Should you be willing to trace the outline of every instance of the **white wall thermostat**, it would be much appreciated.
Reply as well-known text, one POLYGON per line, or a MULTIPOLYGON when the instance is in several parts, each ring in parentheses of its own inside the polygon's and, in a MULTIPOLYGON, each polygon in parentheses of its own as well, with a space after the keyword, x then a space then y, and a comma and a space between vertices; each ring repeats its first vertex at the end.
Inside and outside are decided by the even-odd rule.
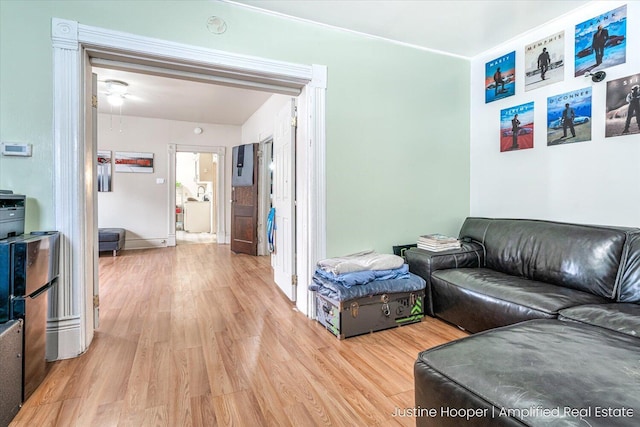
POLYGON ((1 143, 1 152, 3 156, 17 156, 28 157, 32 156, 32 144, 8 143, 1 143))

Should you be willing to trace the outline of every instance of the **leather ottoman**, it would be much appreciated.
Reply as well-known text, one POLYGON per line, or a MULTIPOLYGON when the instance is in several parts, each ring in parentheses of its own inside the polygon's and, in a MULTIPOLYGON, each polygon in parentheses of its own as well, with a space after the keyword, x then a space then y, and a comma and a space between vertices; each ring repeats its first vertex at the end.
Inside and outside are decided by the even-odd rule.
POLYGON ((420 353, 414 367, 415 383, 415 412, 418 426, 608 426, 640 426, 640 338, 591 325, 555 320, 532 320, 483 332, 420 353))
POLYGON ((115 257, 118 251, 124 248, 125 240, 125 230, 122 228, 99 228, 98 232, 99 250, 100 252, 105 251, 113 251, 113 256, 115 257))

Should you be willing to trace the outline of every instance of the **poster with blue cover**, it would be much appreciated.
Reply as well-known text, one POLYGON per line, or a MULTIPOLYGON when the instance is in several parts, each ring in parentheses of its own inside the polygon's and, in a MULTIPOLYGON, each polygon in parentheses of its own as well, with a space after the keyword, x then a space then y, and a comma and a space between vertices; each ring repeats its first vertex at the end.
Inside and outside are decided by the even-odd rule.
POLYGON ((575 77, 582 76, 588 72, 594 72, 617 65, 625 63, 626 59, 627 6, 625 5, 576 25, 575 30, 575 77))
POLYGON ((504 98, 515 95, 515 74, 516 70, 515 63, 515 51, 507 54, 486 63, 485 66, 485 103, 492 102, 504 98))
POLYGON ((528 149, 533 148, 534 144, 534 101, 524 104, 504 109, 500 113, 500 152, 528 149))
POLYGON ((586 88, 552 96, 547 98, 547 145, 552 146, 591 140, 592 102, 592 87, 586 88))

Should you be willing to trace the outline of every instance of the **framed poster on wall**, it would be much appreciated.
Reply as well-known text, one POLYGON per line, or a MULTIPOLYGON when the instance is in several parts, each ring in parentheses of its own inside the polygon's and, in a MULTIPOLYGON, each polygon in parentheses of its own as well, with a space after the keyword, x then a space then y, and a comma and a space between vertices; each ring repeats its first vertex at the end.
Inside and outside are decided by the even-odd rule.
POLYGON ((547 145, 549 146, 586 141, 591 140, 592 134, 591 126, 592 116, 592 87, 586 88, 549 97, 547 100, 547 145))
POLYGON ((98 192, 108 192, 112 191, 111 184, 112 174, 111 159, 111 151, 99 150, 97 152, 97 170, 98 192))
POLYGON ((534 144, 534 102, 528 103, 508 108, 501 110, 500 117, 500 152, 511 151, 533 148, 534 144))
POLYGON ((612 137, 616 136, 640 133, 640 73, 607 82, 605 133, 605 137, 612 137))
POLYGON ((127 152, 115 152, 115 171, 118 172, 143 173, 153 173, 153 153, 127 152))
POLYGON ((576 25, 575 30, 575 77, 582 76, 586 73, 611 67, 626 62, 627 5, 625 5, 576 25))
POLYGON ((515 59, 516 53, 514 51, 486 63, 485 66, 485 103, 491 102, 511 96, 515 95, 515 71, 516 73, 515 59))
POLYGON ((564 80, 564 53, 565 49, 564 42, 564 30, 525 46, 525 91, 529 91, 544 86, 564 80))

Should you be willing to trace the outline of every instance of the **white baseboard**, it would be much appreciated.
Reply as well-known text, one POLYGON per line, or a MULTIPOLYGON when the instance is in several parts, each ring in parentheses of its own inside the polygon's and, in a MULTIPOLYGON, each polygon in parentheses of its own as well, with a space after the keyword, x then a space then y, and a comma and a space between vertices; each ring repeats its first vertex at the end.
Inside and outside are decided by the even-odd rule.
POLYGON ((137 239, 131 239, 127 238, 125 243, 124 250, 136 249, 140 249, 161 248, 168 246, 168 238, 137 239))
POLYGON ((76 357, 83 352, 79 347, 81 340, 80 319, 79 315, 62 319, 48 319, 46 333, 46 353, 45 357, 47 361, 67 359, 76 357))

